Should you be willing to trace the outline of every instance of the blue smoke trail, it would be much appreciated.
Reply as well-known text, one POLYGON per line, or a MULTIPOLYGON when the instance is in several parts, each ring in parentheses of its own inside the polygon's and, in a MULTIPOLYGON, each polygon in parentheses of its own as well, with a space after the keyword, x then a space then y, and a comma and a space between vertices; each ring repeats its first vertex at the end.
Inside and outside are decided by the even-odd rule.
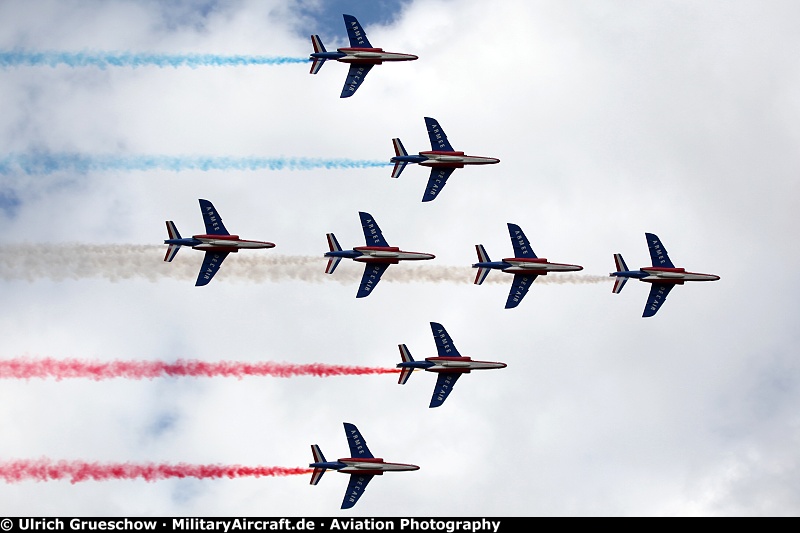
POLYGON ((0 51, 0 68, 24 66, 47 66, 54 67, 61 65, 72 67, 97 67, 103 69, 110 67, 143 67, 148 66, 163 67, 189 67, 193 68, 211 66, 222 67, 260 65, 276 65, 294 63, 307 63, 310 59, 303 57, 279 57, 244 55, 233 55, 229 56, 210 54, 170 54, 113 52, 59 52, 55 51, 31 52, 15 50, 11 51, 0 51))
POLYGON ((0 158, 0 176, 19 172, 30 175, 51 174, 57 172, 70 171, 83 174, 95 171, 133 171, 166 170, 178 172, 189 170, 211 171, 216 170, 294 170, 371 168, 390 166, 390 162, 370 160, 357 160, 342 158, 266 157, 202 157, 152 155, 141 155, 123 156, 109 155, 87 155, 68 153, 34 153, 30 154, 11 154, 0 158))

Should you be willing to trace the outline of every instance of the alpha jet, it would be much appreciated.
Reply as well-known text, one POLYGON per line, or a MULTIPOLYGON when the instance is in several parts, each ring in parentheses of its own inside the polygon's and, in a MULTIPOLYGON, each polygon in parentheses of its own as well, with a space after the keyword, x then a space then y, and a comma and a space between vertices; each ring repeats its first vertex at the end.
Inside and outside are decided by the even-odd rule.
POLYGON ((561 272, 580 271, 584 267, 577 265, 550 262, 546 259, 537 257, 531 247, 527 238, 519 226, 508 222, 508 228, 515 256, 511 258, 505 258, 501 261, 492 263, 482 244, 475 245, 479 261, 471 266, 478 269, 474 284, 481 285, 492 268, 503 272, 514 274, 512 285, 504 308, 514 308, 520 303, 537 277, 541 275, 546 275, 550 272, 561 272))
POLYGON ((440 323, 430 322, 431 328, 436 345, 438 356, 415 362, 405 343, 399 345, 402 362, 397 364, 401 371, 398 383, 405 384, 414 370, 418 369, 438 373, 438 377, 430 403, 429 408, 441 406, 447 398, 460 376, 475 370, 505 368, 506 363, 473 360, 469 357, 461 356, 444 327, 440 323))
POLYGON ((327 462, 319 446, 315 444, 311 446, 314 462, 308 465, 313 469, 310 485, 317 485, 327 469, 333 469, 341 473, 350 474, 350 478, 341 507, 342 509, 351 508, 355 505, 365 490, 367 485, 375 475, 381 475, 385 472, 418 471, 419 466, 409 464, 385 462, 382 458, 375 458, 367 446, 366 442, 354 424, 344 422, 344 428, 350 451, 350 457, 327 462))
POLYGON ((371 45, 362 27, 355 17, 351 15, 344 14, 343 16, 351 47, 337 49, 335 52, 327 52, 318 34, 312 35, 311 40, 314 51, 310 56, 312 63, 310 73, 317 74, 326 60, 333 60, 350 64, 348 74, 340 98, 346 98, 353 95, 363 82, 366 76, 372 68, 385 62, 407 61, 419 59, 416 55, 386 52, 381 48, 376 48, 371 45))
POLYGON ((445 185, 448 179, 455 169, 462 168, 466 165, 482 165, 499 163, 499 158, 466 155, 463 151, 455 151, 448 140, 438 121, 430 117, 424 117, 432 150, 420 152, 416 155, 409 155, 399 138, 392 139, 396 156, 389 161, 395 163, 391 177, 398 178, 407 164, 413 163, 432 168, 422 201, 426 202, 434 200, 445 185))
POLYGON ((203 199, 199 199, 201 211, 205 225, 206 234, 194 235, 190 238, 182 238, 173 221, 166 221, 167 230, 169 238, 163 242, 168 245, 164 261, 171 262, 181 247, 186 246, 206 252, 195 286, 207 285, 219 269, 222 263, 229 253, 236 253, 241 249, 251 249, 272 248, 276 245, 270 242, 239 239, 239 235, 231 235, 224 226, 221 218, 211 202, 203 199))
POLYGON ((617 271, 610 273, 610 277, 615 277, 612 293, 620 293, 629 278, 634 278, 644 282, 651 283, 651 289, 643 313, 642 317, 653 317, 663 304, 670 291, 677 285, 682 285, 687 281, 715 281, 720 279, 718 275, 688 272, 683 268, 676 268, 670 259, 666 250, 658 237, 651 233, 645 233, 651 260, 652 266, 633 271, 629 270, 621 254, 613 254, 617 271))
POLYGON ((383 274, 390 265, 406 260, 426 260, 436 258, 433 254, 403 251, 396 247, 389 246, 377 224, 369 213, 359 212, 363 231, 367 246, 356 247, 351 250, 342 250, 341 246, 333 233, 327 233, 327 238, 330 251, 323 255, 329 259, 326 269, 326 274, 332 274, 343 257, 359 262, 365 263, 365 268, 356 298, 367 297, 375 287, 383 274))

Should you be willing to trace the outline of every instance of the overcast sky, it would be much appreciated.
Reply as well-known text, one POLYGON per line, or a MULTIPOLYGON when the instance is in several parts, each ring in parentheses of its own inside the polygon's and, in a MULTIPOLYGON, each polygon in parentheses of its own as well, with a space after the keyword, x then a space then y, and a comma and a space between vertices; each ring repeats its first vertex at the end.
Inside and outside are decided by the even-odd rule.
POLYGON ((248 66, 162 67, 7 66, 0 68, 0 161, 58 153, 102 157, 320 158, 389 163, 394 136, 412 153, 430 149, 423 117, 436 117, 456 151, 499 158, 500 164, 456 170, 435 202, 421 203, 429 170, 410 164, 396 181, 390 167, 232 170, 67 168, 28 173, 16 163, 0 167, 0 359, 175 360, 318 363, 394 368, 403 342, 418 359, 436 354, 429 322, 444 324, 462 355, 507 363, 507 368, 464 375, 442 408, 427 408, 437 375, 419 370, 401 387, 396 374, 295 378, 3 379, 0 394, 0 458, 307 467, 315 443, 330 461, 349 455, 342 422, 358 425, 376 457, 420 466, 420 470, 376 477, 354 509, 339 510, 348 477, 330 470, 316 487, 303 476, 225 479, 0 482, 0 514, 82 516, 797 516, 800 512, 800 449, 797 244, 800 156, 800 3, 788 1, 540 1, 426 0, 369 2, 261 0, 144 1, 4 0, 0 5, 0 51, 242 55, 307 59, 316 32, 330 51, 347 44, 342 12, 359 17, 373 46, 420 56, 417 61, 376 66, 353 98, 339 99, 348 66, 330 61, 313 77, 308 62, 248 66), (333 276, 324 275, 328 231, 347 249, 364 244, 357 212, 371 212, 391 246, 436 254, 429 267, 455 267, 441 281, 395 264, 368 298, 355 299, 362 265, 344 259, 333 276), (197 198, 212 200, 230 232, 277 246, 231 255, 208 287, 193 286, 203 254, 186 248, 165 265, 165 220, 173 220, 184 236, 204 232, 197 198), (516 309, 503 309, 512 276, 495 270, 481 287, 472 284, 478 242, 495 261, 512 255, 506 223, 520 224, 540 258, 584 266, 579 278, 541 277, 516 309), (658 234, 676 266, 721 276, 720 281, 676 286, 655 318, 641 318, 650 285, 631 279, 621 294, 612 294, 613 253, 621 253, 631 269, 650 265, 644 232, 658 234), (76 268, 73 257, 91 253, 98 262, 76 268), (298 262, 297 276, 276 264, 282 257, 298 262))

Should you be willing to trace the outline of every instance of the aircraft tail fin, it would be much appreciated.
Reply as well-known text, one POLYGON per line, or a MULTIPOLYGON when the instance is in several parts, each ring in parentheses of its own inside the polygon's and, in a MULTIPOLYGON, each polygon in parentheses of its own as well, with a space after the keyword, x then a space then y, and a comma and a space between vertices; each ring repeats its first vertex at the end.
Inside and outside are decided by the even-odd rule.
MULTIPOLYGON (((311 39, 313 48, 315 53, 326 52, 326 50, 319 36, 320 35, 311 35, 311 39)), ((313 60, 310 71, 311 74, 317 74, 321 68, 326 60, 321 58, 312 58, 313 60)))
MULTIPOLYGON (((478 271, 475 278, 474 284, 481 285, 487 276, 491 269, 486 267, 478 267, 478 271)), ((491 261, 483 245, 479 244, 476 247, 477 256, 480 263, 487 263, 491 261)))
MULTIPOLYGON (((393 138, 392 140, 396 156, 407 156, 408 154, 399 138, 393 138)), ((399 178, 402 172, 407 164, 407 162, 403 161, 396 161, 393 169, 391 177, 394 178, 399 178)))
POLYGON ((629 270, 621 254, 614 254, 614 259, 617 272, 625 271, 629 270))
MULTIPOLYGON (((333 233, 326 234, 328 242, 330 251, 333 252, 341 251, 342 249, 338 241, 333 233)), ((328 263, 326 267, 326 274, 332 274, 338 265, 341 260, 341 257, 330 257, 328 263)))
MULTIPOLYGON (((176 244, 169 244, 164 260, 166 262, 171 262, 174 258, 181 246, 182 245, 176 244)), ((166 221, 166 223, 169 239, 180 239, 181 237, 173 221, 166 221)))
MULTIPOLYGON (((311 485, 317 485, 327 468, 319 467, 314 467, 314 468, 310 482, 311 485)), ((322 463, 326 462, 324 456, 321 451, 318 445, 311 445, 312 454, 314 459, 314 463, 322 463)))
MULTIPOLYGON (((613 293, 620 293, 624 287, 629 278, 621 276, 616 276, 612 290, 613 293)), ((621 254, 614 254, 614 257, 616 269, 617 272, 626 272, 629 270, 621 254)))
MULTIPOLYGON (((400 344, 399 347, 401 358, 403 362, 414 362, 414 360, 405 344, 400 344)), ((413 372, 414 368, 403 367, 397 384, 405 384, 413 372)))

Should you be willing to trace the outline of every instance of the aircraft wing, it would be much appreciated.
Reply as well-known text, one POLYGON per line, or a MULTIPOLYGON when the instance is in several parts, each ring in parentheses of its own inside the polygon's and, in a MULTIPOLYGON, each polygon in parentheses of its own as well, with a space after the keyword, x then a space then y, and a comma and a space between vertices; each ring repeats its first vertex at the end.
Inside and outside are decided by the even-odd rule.
POLYGON ((454 151, 438 121, 430 117, 424 117, 431 145, 431 149, 435 151, 454 151))
POLYGON ((442 357, 461 357, 461 354, 457 350, 451 338, 443 326, 438 323, 432 322, 430 323, 437 350, 438 355, 442 357))
POLYGON ((514 257, 521 258, 537 258, 536 254, 533 251, 527 238, 522 230, 517 224, 507 223, 508 228, 511 241, 514 251, 514 257))
POLYGON ((227 256, 229 252, 220 252, 206 251, 204 259, 196 282, 196 286, 203 286, 208 284, 217 272, 222 263, 227 256))
POLYGON ((462 374, 460 373, 439 373, 429 407, 434 408, 442 405, 454 387, 455 383, 462 374))
POLYGON ((352 48, 373 48, 373 47, 368 40, 365 32, 356 18, 352 15, 344 14, 343 16, 350 43, 352 48))
POLYGON ((346 98, 353 95, 363 82, 368 73, 374 65, 365 65, 351 64, 348 73, 340 98, 346 98))
POLYGON ((647 302, 642 317, 649 317, 654 316, 665 300, 668 294, 675 285, 671 284, 653 283, 651 287, 647 302))
POLYGON ((206 234, 211 235, 229 235, 229 233, 223 224, 221 219, 211 202, 200 198, 199 202, 206 230, 206 234))
POLYGON ((531 275, 515 274, 505 307, 506 308, 514 308, 519 304, 527 293, 530 287, 537 277, 537 275, 531 275))
POLYGON ((365 212, 359 212, 359 214, 365 239, 367 246, 371 246, 390 247, 383 236, 381 230, 371 215, 365 212))
POLYGON ((425 202, 431 201, 435 199, 437 195, 445 185, 447 180, 453 172, 455 168, 443 168, 439 169, 433 168, 430 175, 422 201, 425 202))
POLYGON ((344 427, 350 451, 351 458, 374 458, 374 457, 368 448, 365 440, 361 435, 359 431, 354 424, 344 422, 344 427))
POLYGON ((343 509, 351 508, 354 506, 365 490, 367 485, 375 475, 370 474, 368 475, 362 474, 350 474, 350 478, 346 492, 341 507, 343 509))
POLYGON ((368 296, 380 280, 381 277, 390 264, 382 263, 365 264, 365 268, 356 298, 360 298, 368 296))
POLYGON ((651 258, 652 266, 657 267, 675 268, 669 257, 667 252, 660 240, 655 234, 649 233, 645 233, 651 258))

